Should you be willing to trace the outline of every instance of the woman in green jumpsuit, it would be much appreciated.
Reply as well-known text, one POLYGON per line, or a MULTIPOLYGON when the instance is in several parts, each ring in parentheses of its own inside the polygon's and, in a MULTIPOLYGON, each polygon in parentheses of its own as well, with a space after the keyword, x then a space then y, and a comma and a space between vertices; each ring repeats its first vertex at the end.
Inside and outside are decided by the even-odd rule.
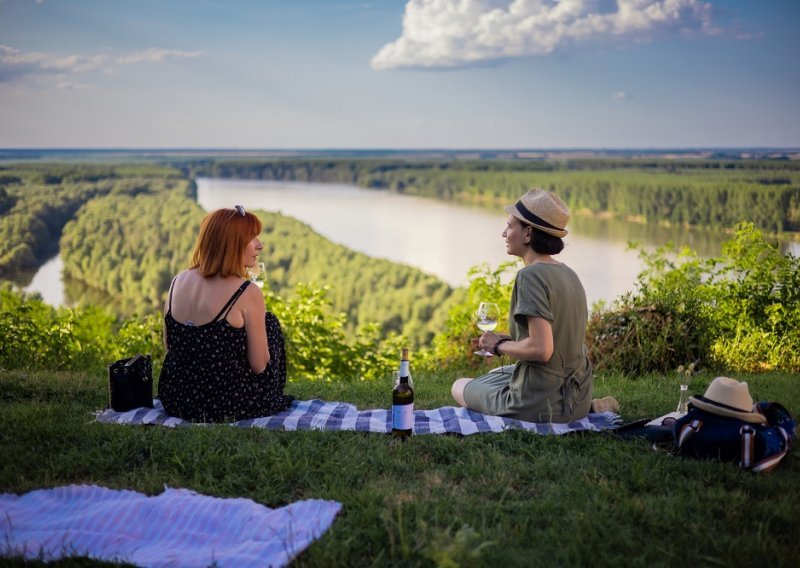
POLYGON ((502 235, 506 241, 507 253, 521 258, 525 266, 516 274, 511 300, 509 319, 509 337, 486 331, 478 341, 482 349, 517 360, 516 364, 498 368, 477 379, 459 378, 452 386, 453 397, 460 405, 485 414, 504 416, 527 421, 565 423, 581 419, 589 413, 592 403, 592 370, 584 340, 588 316, 585 291, 574 270, 552 257, 563 250, 569 211, 565 204, 555 195, 540 189, 532 189, 513 206, 506 207, 509 217, 502 235))

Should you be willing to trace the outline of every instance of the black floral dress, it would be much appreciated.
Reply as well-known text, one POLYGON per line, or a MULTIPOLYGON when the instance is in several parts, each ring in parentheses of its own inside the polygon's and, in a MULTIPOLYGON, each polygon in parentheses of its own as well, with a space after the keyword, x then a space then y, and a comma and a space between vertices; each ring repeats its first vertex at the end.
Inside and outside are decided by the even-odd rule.
POLYGON ((256 375, 251 371, 247 357, 246 329, 233 327, 226 320, 228 313, 250 282, 246 280, 211 322, 197 326, 177 322, 171 315, 172 288, 170 292, 169 308, 165 316, 167 351, 158 381, 158 396, 169 415, 200 422, 225 422, 270 415, 287 409, 294 397, 282 393, 286 382, 286 363, 284 339, 278 320, 272 313, 266 313, 266 327, 270 356, 270 360, 264 372, 256 375))

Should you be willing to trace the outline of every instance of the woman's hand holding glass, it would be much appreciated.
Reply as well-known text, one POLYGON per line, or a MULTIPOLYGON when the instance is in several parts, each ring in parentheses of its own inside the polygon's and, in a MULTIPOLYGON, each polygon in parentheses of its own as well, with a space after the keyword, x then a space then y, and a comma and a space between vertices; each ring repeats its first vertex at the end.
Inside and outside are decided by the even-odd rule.
MULTIPOLYGON (((478 343, 483 345, 484 339, 488 336, 496 336, 491 332, 496 328, 499 311, 498 305, 490 302, 482 302, 479 307, 476 313, 477 323, 478 328, 484 333, 478 343)), ((492 353, 482 348, 474 352, 476 355, 485 356, 491 356, 492 353)))

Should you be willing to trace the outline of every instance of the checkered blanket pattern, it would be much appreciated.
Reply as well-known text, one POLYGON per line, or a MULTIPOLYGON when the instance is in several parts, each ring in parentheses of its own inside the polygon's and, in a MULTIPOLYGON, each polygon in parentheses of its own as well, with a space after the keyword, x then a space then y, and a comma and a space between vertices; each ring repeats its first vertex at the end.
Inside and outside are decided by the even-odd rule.
MULTIPOLYGON (((413 434, 453 434, 466 435, 492 432, 497 433, 512 429, 520 429, 543 435, 556 435, 579 431, 599 431, 613 428, 621 424, 621 418, 612 412, 591 414, 580 420, 566 424, 527 422, 509 418, 485 415, 463 408, 448 406, 428 410, 420 409, 414 412, 413 434)), ((360 410, 351 404, 339 402, 329 402, 316 400, 295 401, 289 409, 271 416, 242 420, 230 424, 236 427, 294 431, 299 430, 352 431, 388 434, 391 430, 391 412, 387 409, 360 410)), ((189 427, 195 423, 167 415, 156 398, 153 408, 141 408, 123 412, 116 412, 110 409, 100 412, 97 416, 98 422, 111 424, 146 425, 158 425, 170 427, 189 427)))

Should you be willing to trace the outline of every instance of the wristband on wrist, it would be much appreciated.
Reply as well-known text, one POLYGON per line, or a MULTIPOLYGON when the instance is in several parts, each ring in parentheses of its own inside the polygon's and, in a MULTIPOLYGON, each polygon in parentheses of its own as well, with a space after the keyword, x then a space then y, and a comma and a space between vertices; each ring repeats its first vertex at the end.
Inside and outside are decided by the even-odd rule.
POLYGON ((500 356, 502 355, 499 351, 498 349, 501 344, 508 341, 510 341, 513 339, 505 337, 507 338, 502 338, 499 340, 497 342, 494 346, 492 350, 493 352, 496 356, 500 356))

